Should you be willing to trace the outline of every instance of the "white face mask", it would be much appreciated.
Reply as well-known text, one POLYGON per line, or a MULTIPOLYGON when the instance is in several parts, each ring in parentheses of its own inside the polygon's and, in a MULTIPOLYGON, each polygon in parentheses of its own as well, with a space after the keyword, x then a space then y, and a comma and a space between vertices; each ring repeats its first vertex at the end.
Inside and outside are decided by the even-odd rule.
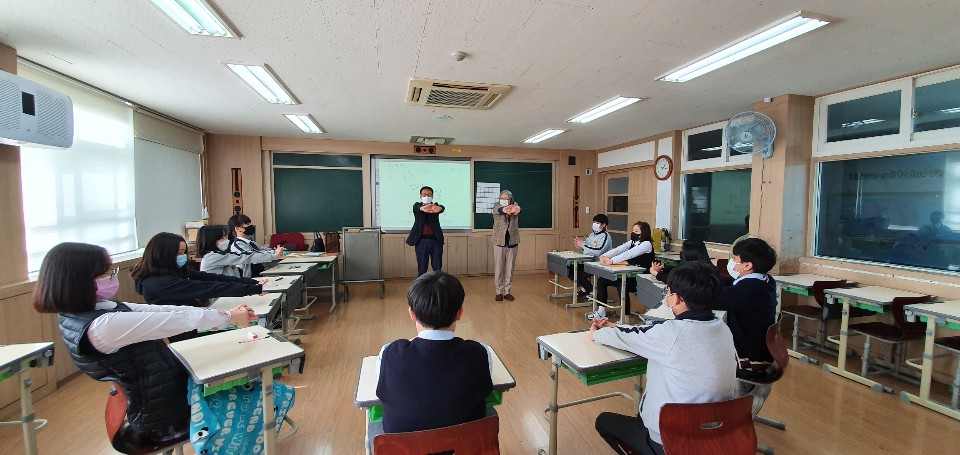
POLYGON ((592 222, 592 230, 594 233, 598 233, 602 232, 600 223, 598 223, 594 222, 593 224, 592 222))
POLYGON ((424 196, 422 197, 421 198, 421 202, 426 205, 427 204, 431 204, 432 202, 432 197, 428 196, 424 196))
POLYGON ((736 266, 740 264, 734 261, 735 260, 730 259, 727 264, 727 271, 730 276, 735 279, 739 278, 739 272, 738 272, 733 268, 736 266))
POLYGON ((216 245, 219 250, 224 251, 229 247, 229 239, 226 239, 218 241, 216 245))
POLYGON ((504 199, 500 199, 499 202, 500 206, 505 207, 508 205, 509 205, 509 200, 504 199))

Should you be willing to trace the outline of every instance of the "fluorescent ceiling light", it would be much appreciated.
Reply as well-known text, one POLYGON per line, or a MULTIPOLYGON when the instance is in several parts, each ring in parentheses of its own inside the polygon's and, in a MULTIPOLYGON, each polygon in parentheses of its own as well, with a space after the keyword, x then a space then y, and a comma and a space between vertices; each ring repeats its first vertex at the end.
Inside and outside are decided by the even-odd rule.
POLYGON ((699 151, 703 152, 712 151, 717 151, 722 150, 722 147, 721 146, 718 146, 714 147, 703 148, 699 151))
POLYGON ((939 110, 940 113, 949 114, 951 114, 960 113, 960 107, 956 107, 952 108, 944 109, 939 110))
POLYGON ((799 11, 752 34, 711 53, 667 74, 660 76, 657 80, 672 82, 685 82, 776 45, 821 27, 830 23, 830 21, 817 15, 802 11, 799 11))
POLYGON ((323 134, 324 132, 310 115, 298 114, 284 114, 285 117, 304 132, 314 134, 323 134))
POLYGON ((884 122, 884 120, 878 119, 864 119, 864 120, 849 122, 841 124, 841 128, 855 128, 866 125, 871 124, 877 123, 884 122))
POLYGON ((233 38, 238 36, 217 13, 213 7, 205 0, 151 0, 157 7, 178 25, 189 33, 196 35, 233 38))
POLYGON ((234 63, 225 63, 225 65, 266 100, 271 103, 276 104, 285 104, 292 105, 298 103, 273 74, 264 66, 238 64, 234 63))
POLYGON ((547 129, 531 137, 524 140, 523 143, 538 143, 563 133, 567 130, 557 129, 547 129))
POLYGON ((623 97, 619 96, 614 99, 580 114, 568 120, 568 122, 577 123, 585 123, 613 112, 628 106, 641 100, 640 98, 623 97))

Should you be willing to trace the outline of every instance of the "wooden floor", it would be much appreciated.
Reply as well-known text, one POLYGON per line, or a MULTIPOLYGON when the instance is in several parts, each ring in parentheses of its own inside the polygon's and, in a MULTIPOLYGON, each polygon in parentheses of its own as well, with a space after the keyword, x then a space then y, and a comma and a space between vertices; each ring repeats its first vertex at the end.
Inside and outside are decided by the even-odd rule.
MULTIPOLYGON (((819 366, 792 362, 763 409, 763 415, 787 422, 786 432, 758 425, 759 442, 775 448, 778 454, 898 454, 947 453, 960 447, 960 422, 921 407, 901 401, 897 395, 882 394, 821 370, 819 366)), ((307 355, 305 375, 280 379, 298 389, 291 417, 300 424, 300 433, 278 445, 283 454, 363 454, 364 414, 352 404, 361 357, 376 354, 383 343, 416 335, 406 312, 405 294, 409 281, 388 281, 385 300, 379 299, 376 284, 352 285, 349 302, 330 315, 318 308, 319 320, 300 324, 310 332, 302 339, 307 355)), ((532 454, 547 445, 549 426, 542 413, 549 399, 549 363, 538 359, 535 336, 588 327, 584 309, 565 310, 561 302, 544 298, 552 289, 545 274, 516 276, 513 302, 495 302, 491 277, 462 278, 467 294, 464 315, 456 334, 492 345, 516 379, 518 386, 504 395, 504 404, 499 408, 501 449, 504 454, 532 454)), ((39 434, 40 454, 112 454, 102 419, 108 386, 79 375, 36 404, 36 416, 49 419, 49 427, 39 434)), ((630 414, 636 411, 628 400, 616 398, 564 409, 560 414, 559 453, 564 454, 609 453, 593 427, 595 417, 601 410, 630 414)), ((634 381, 624 380, 587 388, 567 373, 561 372, 561 402, 612 391, 629 391, 634 381)), ((0 433, 0 455, 23 453, 19 429, 1 428, 0 433)), ((895 389, 915 392, 917 387, 891 382, 895 389)), ((58 361, 70 361, 66 355, 57 355, 58 361)))

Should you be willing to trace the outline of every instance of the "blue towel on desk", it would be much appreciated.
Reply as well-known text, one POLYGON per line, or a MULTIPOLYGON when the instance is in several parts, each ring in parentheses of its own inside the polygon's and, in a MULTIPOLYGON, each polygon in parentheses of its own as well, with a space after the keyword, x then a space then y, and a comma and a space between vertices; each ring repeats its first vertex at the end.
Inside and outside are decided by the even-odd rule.
MULTIPOLYGON (((202 387, 189 380, 188 387, 189 400, 191 407, 190 438, 198 455, 239 455, 260 454, 264 451, 262 432, 262 404, 261 381, 255 381, 204 397, 202 387)), ((274 404, 276 428, 278 434, 284 418, 294 403, 294 388, 274 381, 274 404)))

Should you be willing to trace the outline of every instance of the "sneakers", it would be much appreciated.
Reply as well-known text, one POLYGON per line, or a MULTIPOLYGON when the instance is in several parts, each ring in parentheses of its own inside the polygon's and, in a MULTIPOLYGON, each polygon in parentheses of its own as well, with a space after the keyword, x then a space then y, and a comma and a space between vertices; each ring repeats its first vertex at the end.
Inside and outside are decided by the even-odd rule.
POLYGON ((601 306, 595 311, 585 314, 585 316, 588 320, 592 320, 597 319, 606 318, 606 314, 605 307, 601 306))

